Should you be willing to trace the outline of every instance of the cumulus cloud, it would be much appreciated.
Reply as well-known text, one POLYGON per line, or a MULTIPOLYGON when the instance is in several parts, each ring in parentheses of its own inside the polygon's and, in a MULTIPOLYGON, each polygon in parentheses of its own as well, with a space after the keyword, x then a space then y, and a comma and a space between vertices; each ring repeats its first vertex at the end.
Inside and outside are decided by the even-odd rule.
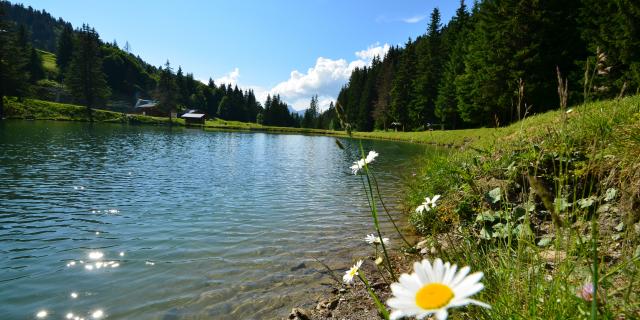
POLYGON ((382 46, 378 43, 375 44, 370 46, 365 50, 358 51, 354 54, 362 60, 370 62, 373 58, 377 56, 381 58, 385 57, 384 56, 390 48, 390 45, 386 43, 382 46))
POLYGON ((214 80, 216 84, 229 84, 234 85, 238 84, 238 80, 240 76, 240 71, 238 67, 236 67, 231 71, 223 76, 214 80))
POLYGON ((414 16, 406 18, 403 18, 402 21, 406 23, 413 24, 417 23, 424 20, 427 16, 428 15, 417 15, 419 16, 414 16))
POLYGON ((377 43, 364 50, 358 51, 354 53, 357 58, 349 62, 344 59, 339 59, 335 60, 323 57, 319 57, 316 61, 315 65, 304 72, 293 70, 290 74, 289 79, 279 83, 269 91, 272 94, 278 94, 287 102, 291 104, 297 110, 303 109, 308 107, 311 96, 317 94, 319 97, 319 104, 322 110, 328 108, 329 103, 334 100, 341 87, 347 82, 352 72, 356 68, 361 68, 365 66, 369 66, 375 56, 383 57, 390 48, 388 44, 381 45, 377 43))

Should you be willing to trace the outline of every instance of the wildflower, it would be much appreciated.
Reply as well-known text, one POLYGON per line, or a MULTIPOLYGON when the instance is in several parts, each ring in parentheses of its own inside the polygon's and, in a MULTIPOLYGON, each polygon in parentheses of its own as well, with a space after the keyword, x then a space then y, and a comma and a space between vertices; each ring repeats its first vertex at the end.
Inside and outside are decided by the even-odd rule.
POLYGON ((389 238, 383 238, 377 237, 373 234, 370 234, 366 236, 365 241, 370 244, 374 244, 377 245, 382 243, 383 241, 385 245, 386 244, 389 242, 389 238))
POLYGON ((377 152, 373 151, 369 151, 369 152, 365 159, 365 163, 368 164, 372 162, 379 154, 377 152))
MULTIPOLYGON (((589 302, 593 301, 594 295, 594 287, 593 283, 587 283, 581 287, 578 291, 576 295, 587 302, 589 302)), ((603 297, 599 293, 598 295, 598 301, 603 303, 605 302, 603 297)))
POLYGON ((425 197, 425 201, 415 209, 417 213, 421 213, 426 211, 430 211, 431 208, 435 208, 436 206, 436 201, 442 196, 438 195, 436 195, 432 197, 434 198, 425 197))
POLYGON ((374 161, 375 158, 379 155, 377 152, 373 151, 369 151, 368 155, 363 159, 357 160, 359 161, 354 161, 354 164, 349 168, 353 171, 352 172, 354 175, 366 165, 364 164, 368 164, 374 161))
POLYGON ((357 161, 354 161, 354 164, 350 167, 354 175, 357 174, 358 171, 364 167, 365 161, 364 159, 361 159, 357 161))
POLYGON ((375 261, 375 264, 378 265, 382 264, 383 260, 383 259, 382 257, 378 257, 375 261))
POLYGON ((344 276, 343 277, 343 281, 346 285, 353 282, 353 278, 357 275, 361 266, 363 262, 364 261, 360 260, 358 262, 347 271, 346 271, 344 276))
POLYGON ((414 272, 410 274, 401 274, 399 282, 391 284, 391 288, 393 295, 386 303, 393 309, 389 319, 398 319, 404 317, 415 317, 422 319, 435 313, 435 318, 439 320, 447 319, 448 314, 447 308, 458 307, 473 304, 487 308, 491 308, 488 304, 468 298, 484 288, 483 284, 479 282, 483 275, 482 271, 468 275, 470 268, 466 266, 458 271, 457 266, 445 263, 440 259, 435 259, 433 265, 427 259, 414 263, 414 272))

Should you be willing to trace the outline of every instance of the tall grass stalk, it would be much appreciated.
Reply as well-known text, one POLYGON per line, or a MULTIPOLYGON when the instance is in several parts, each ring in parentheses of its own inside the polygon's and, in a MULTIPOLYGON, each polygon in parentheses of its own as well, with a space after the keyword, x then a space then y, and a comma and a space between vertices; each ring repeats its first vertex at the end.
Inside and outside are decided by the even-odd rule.
MULTIPOLYGON (((374 227, 379 238, 389 273, 391 274, 393 280, 397 282, 397 278, 387 251, 386 246, 382 240, 383 239, 379 224, 378 213, 375 196, 371 182, 370 171, 366 162, 363 167, 365 174, 361 176, 366 194, 370 208, 374 224, 374 227)), ((361 142, 360 144, 360 148, 363 159, 366 158, 361 142)))

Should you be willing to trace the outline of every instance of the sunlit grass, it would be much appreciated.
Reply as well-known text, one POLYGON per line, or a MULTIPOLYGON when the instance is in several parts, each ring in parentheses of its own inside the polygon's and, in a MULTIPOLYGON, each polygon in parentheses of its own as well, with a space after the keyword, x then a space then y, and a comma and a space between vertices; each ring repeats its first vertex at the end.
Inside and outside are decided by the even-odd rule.
POLYGON ((425 254, 433 254, 484 271, 486 289, 480 298, 493 306, 491 310, 471 309, 451 315, 455 319, 640 319, 640 297, 638 288, 640 265, 639 181, 640 177, 640 96, 618 100, 596 102, 574 108, 568 114, 555 111, 531 117, 505 128, 487 130, 487 135, 465 143, 462 148, 441 157, 425 157, 422 170, 411 183, 407 210, 416 229, 425 235, 431 248, 425 254), (437 209, 426 212, 415 212, 425 194, 443 194, 437 209))

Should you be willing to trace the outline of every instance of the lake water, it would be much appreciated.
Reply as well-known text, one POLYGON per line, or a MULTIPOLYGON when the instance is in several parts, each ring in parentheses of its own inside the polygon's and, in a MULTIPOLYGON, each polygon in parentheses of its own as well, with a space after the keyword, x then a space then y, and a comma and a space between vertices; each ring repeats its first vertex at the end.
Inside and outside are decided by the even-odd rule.
MULTIPOLYGON (((30 121, 0 121, 0 319, 32 319, 41 310, 47 310, 47 319, 62 319, 69 313, 89 319, 98 310, 108 319, 254 319, 286 317, 291 308, 300 304, 311 306, 332 280, 315 258, 322 260, 341 274, 355 259, 371 252, 363 240, 365 235, 374 231, 359 177, 352 175, 348 167, 359 157, 357 141, 340 138, 347 150, 340 150, 332 137, 231 132, 208 132, 196 129, 30 121)), ((402 178, 412 173, 415 157, 425 152, 425 146, 383 141, 363 141, 365 150, 374 149, 380 153, 373 166, 389 204, 397 204, 402 195, 402 178)), ((401 244, 386 222, 382 224, 395 246, 401 244)))

